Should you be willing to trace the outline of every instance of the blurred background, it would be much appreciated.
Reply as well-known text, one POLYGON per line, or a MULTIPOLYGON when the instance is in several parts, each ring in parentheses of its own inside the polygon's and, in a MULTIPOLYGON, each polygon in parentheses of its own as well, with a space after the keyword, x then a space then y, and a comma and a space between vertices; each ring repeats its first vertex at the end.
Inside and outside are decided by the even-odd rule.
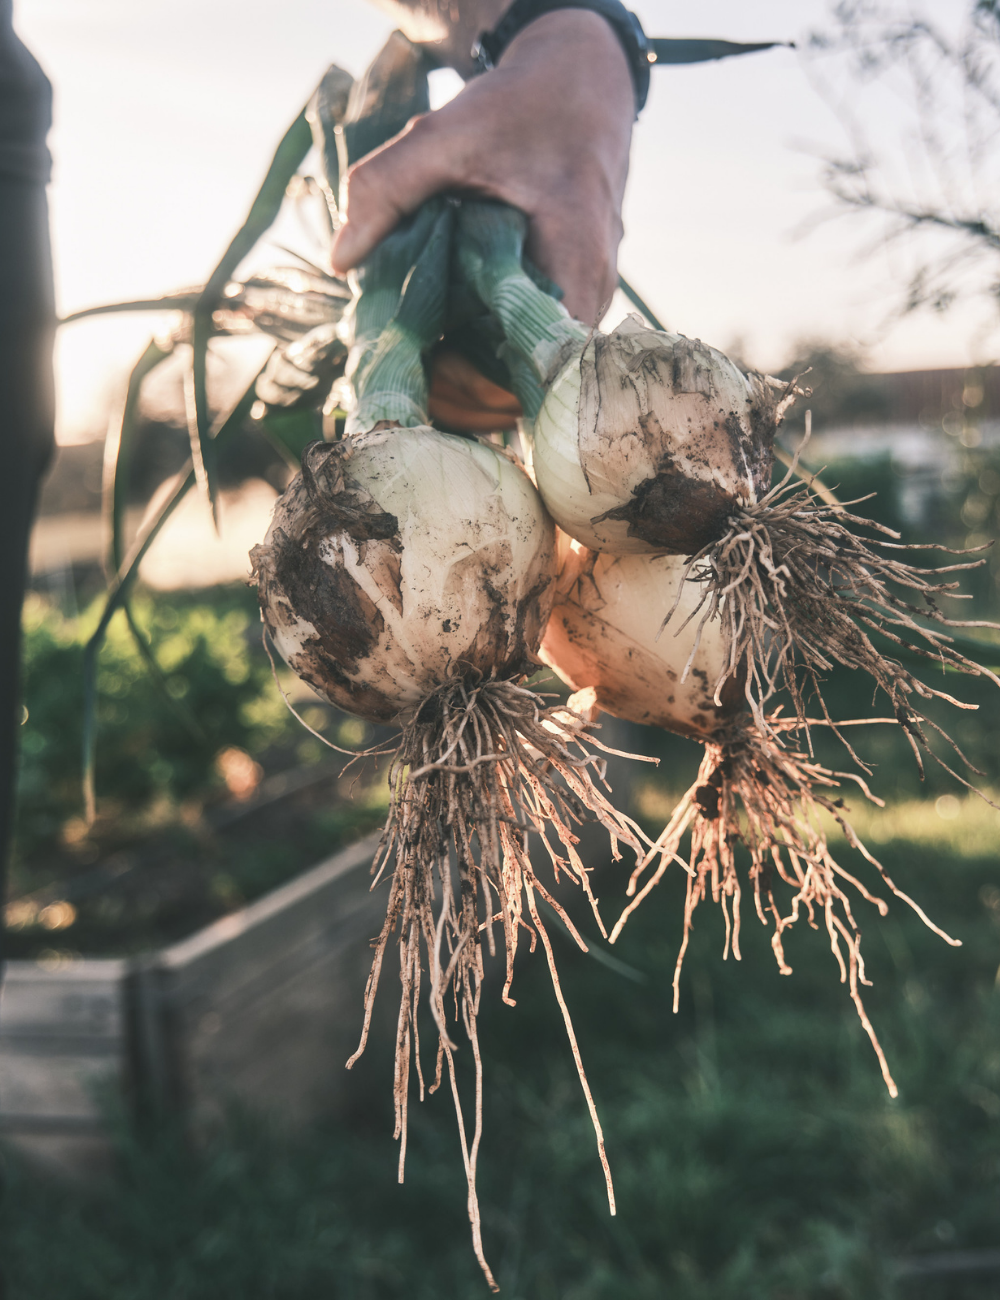
MULTIPOLYGON (((891 1102, 823 936, 804 927, 787 949, 794 978, 779 977, 763 930, 747 924, 743 965, 721 964, 722 920, 704 915, 688 952, 680 1014, 670 1015, 670 983, 680 935, 681 886, 668 878, 616 945, 612 970, 564 943, 558 955, 619 1187, 619 1217, 609 1221, 587 1121, 544 971, 525 960, 513 1012, 486 986, 481 1033, 489 1069, 480 1185, 487 1250, 505 1295, 512 1297, 991 1297, 1000 1285, 1000 813, 935 767, 921 783, 904 740, 887 727, 859 741, 885 810, 852 798, 852 824, 894 877, 963 947, 948 948, 897 902, 884 920, 864 906, 869 1009, 901 1090, 891 1102)), ((635 6, 649 34, 791 41, 797 46, 719 63, 654 70, 650 101, 635 132, 620 268, 666 325, 785 378, 810 368, 813 438, 804 458, 844 499, 876 493, 862 509, 913 541, 975 547, 994 541, 1000 527, 1000 330, 1000 19, 992 3, 827 4, 825 0, 708 0, 696 8, 652 0, 635 6)), ((7 919, 16 959, 67 979, 82 961, 138 960, 230 918, 381 825, 387 805, 383 771, 349 771, 287 712, 262 649, 247 559, 291 470, 280 447, 255 418, 220 457, 220 535, 198 493, 185 499, 144 559, 134 611, 157 660, 153 673, 124 620, 112 622, 98 677, 97 821, 87 826, 80 794, 83 651, 99 617, 107 541, 100 500, 107 428, 120 418, 127 376, 145 346, 176 329, 176 312, 93 317, 61 327, 58 344, 58 448, 32 544, 19 822, 7 919)), ((415 1112, 406 1185, 396 1187, 389 1084, 392 1026, 384 1023, 352 1086, 332 1085, 302 1123, 231 1097, 194 1141, 177 1108, 153 1108, 138 1125, 113 1070, 91 1090, 111 1147, 70 1172, 12 1133, 4 1156, 3 1267, 11 1297, 468 1297, 485 1293, 468 1242, 461 1168, 448 1100, 437 1094, 415 1112)), ((18 1, 15 27, 54 82, 52 221, 60 315, 116 300, 151 299, 203 283, 245 215, 278 142, 332 61, 360 75, 393 26, 364 0, 297 0, 279 12, 258 0, 18 1)), ((126 536, 188 455, 183 339, 145 385, 127 491, 126 536)), ((658 770, 616 787, 651 834, 696 773, 700 750, 678 739, 621 725, 614 737, 661 760, 658 770)), ((321 262, 327 233, 315 186, 291 185, 279 220, 236 275, 321 262)), ((935 710, 994 793, 1000 784, 997 689, 964 679, 955 690, 979 711, 935 710)), ((270 342, 234 329, 209 355, 213 405, 229 406, 264 361, 270 342)), ((381 737, 280 677, 310 727, 351 748, 381 737)), ((993 553, 965 583, 975 618, 997 618, 1000 563, 993 553)), ((831 676, 833 714, 869 710, 848 674, 831 676)), ((364 978, 355 971, 342 1014, 354 1035, 364 978)), ((431 74, 435 106, 458 91, 457 75, 431 74)), ((840 838, 837 853, 869 883, 873 874, 840 838)), ((801 411, 782 434, 789 450, 802 440, 801 411)), ((249 1050, 265 1057, 276 1049, 263 1030, 249 1050)), ((819 757, 843 765, 834 745, 819 742, 819 757)))

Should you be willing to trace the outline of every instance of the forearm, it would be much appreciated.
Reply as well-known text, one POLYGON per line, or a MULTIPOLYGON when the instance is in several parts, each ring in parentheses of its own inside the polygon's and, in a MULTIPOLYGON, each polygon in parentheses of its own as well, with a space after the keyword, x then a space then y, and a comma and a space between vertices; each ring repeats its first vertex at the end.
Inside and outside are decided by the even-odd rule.
POLYGON ((453 68, 465 78, 472 73, 471 46, 481 31, 493 28, 511 0, 374 0, 378 7, 389 13, 402 31, 414 42, 430 45, 440 63, 453 68))

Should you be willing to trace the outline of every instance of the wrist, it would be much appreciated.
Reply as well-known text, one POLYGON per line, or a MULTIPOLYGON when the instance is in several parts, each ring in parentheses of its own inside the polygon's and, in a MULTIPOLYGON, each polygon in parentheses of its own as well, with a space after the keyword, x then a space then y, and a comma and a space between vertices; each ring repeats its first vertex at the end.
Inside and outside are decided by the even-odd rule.
MULTIPOLYGON (((593 32, 599 28, 612 38, 628 70, 633 91, 636 117, 644 106, 648 92, 650 72, 650 48, 638 18, 619 0, 514 0, 506 8, 501 19, 493 28, 480 32, 471 52, 479 71, 487 71, 498 65, 509 48, 538 38, 543 30, 556 31, 552 19, 559 14, 559 28, 570 35, 571 41, 579 33, 593 32)), ((561 58, 570 57, 571 51, 567 49, 559 52, 561 58)))
POLYGON ((497 69, 505 73, 522 70, 569 94, 576 113, 584 101, 592 102, 597 117, 608 121, 626 115, 630 131, 635 114, 632 76, 622 47, 610 25, 596 13, 580 8, 564 8, 542 15, 514 36, 501 56, 497 69))

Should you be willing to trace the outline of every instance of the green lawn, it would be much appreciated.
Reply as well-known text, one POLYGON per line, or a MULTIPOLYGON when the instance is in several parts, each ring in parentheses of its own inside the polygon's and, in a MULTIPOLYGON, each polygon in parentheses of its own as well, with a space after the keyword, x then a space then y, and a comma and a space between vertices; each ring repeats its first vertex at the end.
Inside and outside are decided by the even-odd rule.
MULTIPOLYGON (((480 1183, 487 1254, 509 1300, 798 1300, 806 1297, 959 1299, 997 1296, 1000 1274, 970 1274, 923 1280, 894 1276, 894 1261, 923 1253, 1000 1247, 1000 869, 997 814, 980 804, 891 808, 873 843, 888 869, 963 946, 950 949, 895 901, 885 922, 859 903, 871 987, 865 999, 901 1089, 891 1101, 822 934, 801 927, 786 946, 795 976, 779 977, 762 927, 745 917, 743 964, 721 963, 722 919, 703 907, 687 962, 680 1015, 670 1013, 670 983, 679 935, 679 879, 665 881, 628 928, 614 953, 646 976, 642 984, 615 974, 556 938, 563 981, 605 1127, 619 1199, 619 1217, 610 1220, 589 1126, 539 954, 520 963, 514 1010, 499 1005, 499 981, 488 983, 480 1032, 487 1052, 487 1114, 480 1183)), ((120 1181, 102 1192, 58 1189, 8 1161, 2 1252, 11 1300, 374 1300, 377 1296, 458 1300, 487 1295, 469 1247, 461 1166, 448 1098, 439 1094, 415 1110, 406 1185, 396 1186, 388 1046, 380 1041, 362 1065, 351 1122, 291 1137, 239 1118, 211 1150, 193 1156, 168 1132, 122 1142, 120 1181)), ((617 882, 605 878, 600 888, 610 915, 617 882)))

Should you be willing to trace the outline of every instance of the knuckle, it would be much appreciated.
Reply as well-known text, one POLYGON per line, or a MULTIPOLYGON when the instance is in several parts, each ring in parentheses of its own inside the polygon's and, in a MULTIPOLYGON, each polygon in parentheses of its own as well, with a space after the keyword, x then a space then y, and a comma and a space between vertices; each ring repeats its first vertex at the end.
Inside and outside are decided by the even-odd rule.
POLYGON ((363 195, 373 188, 374 175, 371 163, 367 160, 362 160, 351 165, 345 174, 343 183, 348 195, 354 196, 363 195))

